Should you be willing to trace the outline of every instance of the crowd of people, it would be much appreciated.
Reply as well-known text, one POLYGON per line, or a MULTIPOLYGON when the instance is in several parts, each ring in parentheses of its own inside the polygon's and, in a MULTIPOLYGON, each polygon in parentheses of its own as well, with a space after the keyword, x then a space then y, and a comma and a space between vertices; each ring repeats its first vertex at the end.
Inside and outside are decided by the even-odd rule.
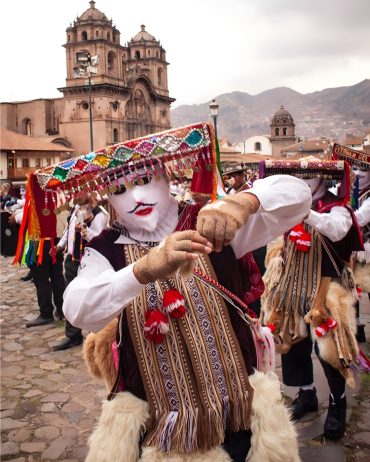
MULTIPOLYGON (((97 377, 103 377, 110 391, 97 427, 90 439, 90 450, 86 461, 170 461, 175 456, 184 461, 246 461, 283 462, 300 460, 293 421, 318 408, 311 355, 314 346, 330 388, 329 407, 323 430, 325 437, 338 440, 345 432, 346 406, 345 385, 354 386, 353 365, 370 369, 357 344, 364 339, 357 288, 369 292, 370 244, 370 158, 350 159, 353 172, 344 158, 324 161, 312 158, 295 161, 264 161, 256 176, 242 165, 232 165, 218 173, 212 141, 213 132, 208 124, 199 124, 143 139, 154 144, 151 155, 137 144, 134 163, 129 154, 133 142, 105 150, 105 156, 116 160, 115 167, 95 163, 94 174, 107 207, 99 206, 91 193, 91 168, 86 176, 81 172, 76 189, 75 173, 63 184, 53 175, 39 182, 43 172, 35 173, 28 190, 39 210, 27 219, 31 230, 36 219, 41 235, 32 237, 24 253, 36 288, 40 314, 26 325, 33 328, 66 317, 65 337, 53 350, 62 350, 83 344, 82 328, 90 332, 83 346, 88 369, 97 377), (283 402, 278 381, 274 373, 275 346, 282 355, 283 384, 299 388, 289 413, 283 402), (62 186, 64 197, 74 202, 63 230, 50 231, 50 208, 66 209, 58 194, 62 186), (182 162, 187 172, 178 172, 182 162), (362 271, 363 280, 353 278, 362 271), (126 149, 124 158, 118 156, 122 149, 126 149), (332 192, 334 183, 338 186, 336 195, 332 192), (55 193, 53 201, 44 198, 55 193)), ((62 162, 59 167, 69 172, 73 165, 62 162)), ((75 162, 87 160, 83 155, 75 162)))

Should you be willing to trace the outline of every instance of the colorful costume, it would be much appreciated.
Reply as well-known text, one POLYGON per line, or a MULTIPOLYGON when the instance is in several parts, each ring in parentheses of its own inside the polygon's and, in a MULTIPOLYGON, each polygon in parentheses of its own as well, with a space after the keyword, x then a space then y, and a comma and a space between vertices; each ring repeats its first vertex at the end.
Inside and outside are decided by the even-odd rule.
POLYGON ((272 328, 275 336, 281 344, 283 380, 286 385, 300 387, 299 396, 293 404, 293 416, 298 420, 305 412, 316 410, 318 405, 313 382, 313 366, 311 356, 313 342, 328 381, 331 393, 329 412, 324 428, 325 435, 329 438, 338 438, 344 433, 345 415, 345 379, 349 385, 354 386, 353 372, 349 367, 359 359, 355 333, 354 310, 355 297, 354 284, 349 266, 352 251, 363 249, 358 226, 352 210, 348 205, 350 188, 349 179, 349 166, 343 161, 323 161, 315 159, 303 159, 299 161, 267 161, 262 163, 259 176, 266 177, 284 172, 306 180, 311 188, 313 199, 313 208, 302 224, 295 226, 285 237, 280 250, 269 260, 265 276, 266 291, 262 301, 264 322, 272 328), (329 192, 325 182, 340 181, 339 197, 329 192), (309 335, 306 323, 311 325, 311 335, 309 335))
POLYGON ((224 199, 208 205, 199 212, 196 232, 194 228, 197 216, 192 205, 178 216, 178 205, 169 193, 167 169, 193 168, 192 191, 217 199, 217 162, 212 128, 207 124, 197 124, 127 142, 36 172, 34 179, 48 206, 64 207, 64 201, 98 188, 100 196, 108 192, 108 200, 117 213, 118 221, 87 245, 78 276, 70 283, 65 293, 64 313, 73 325, 92 330, 84 350, 90 369, 112 386, 113 369, 97 359, 102 352, 108 352, 118 315, 117 350, 117 376, 109 397, 115 399, 105 402, 98 427, 90 439, 89 461, 120 461, 193 460, 244 461, 252 444, 251 461, 264 460, 272 462, 299 461, 294 430, 282 402, 276 377, 255 372, 255 368, 272 361, 273 347, 269 336, 250 315, 241 299, 250 284, 237 260, 256 247, 263 245, 304 217, 311 203, 308 187, 303 182, 291 177, 276 177, 255 183, 254 191, 233 195, 233 200, 224 199), (215 249, 221 245, 222 252, 211 252, 211 246, 203 236, 207 236, 215 230, 215 249), (222 247, 224 240, 231 240, 230 246, 222 247), (265 409, 274 410, 273 419, 265 409), (108 324, 106 336, 102 330, 108 324))

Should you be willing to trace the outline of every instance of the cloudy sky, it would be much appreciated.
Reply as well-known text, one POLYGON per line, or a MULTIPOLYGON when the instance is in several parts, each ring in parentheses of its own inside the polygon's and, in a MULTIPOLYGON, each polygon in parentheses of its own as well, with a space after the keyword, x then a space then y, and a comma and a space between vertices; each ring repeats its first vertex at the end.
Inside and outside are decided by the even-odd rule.
MULTIPOLYGON (((122 46, 140 30, 140 25, 145 23, 147 31, 160 40, 167 53, 170 96, 178 99, 173 107, 183 104, 203 103, 221 94, 234 91, 243 91, 254 95, 273 87, 288 86, 302 93, 307 93, 330 87, 352 85, 370 77, 370 0, 134 0, 96 0, 96 7, 107 15, 121 32, 122 46)), ((1 7, 2 24, 0 30, 1 47, 0 102, 62 96, 56 89, 65 85, 66 69, 64 44, 66 40, 65 30, 74 19, 89 7, 89 0, 2 0, 1 7)))

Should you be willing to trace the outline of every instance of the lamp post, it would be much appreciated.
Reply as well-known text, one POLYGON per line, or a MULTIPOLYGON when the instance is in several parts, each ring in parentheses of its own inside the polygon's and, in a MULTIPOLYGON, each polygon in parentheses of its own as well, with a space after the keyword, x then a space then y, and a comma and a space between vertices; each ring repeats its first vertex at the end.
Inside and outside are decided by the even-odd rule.
POLYGON ((210 104, 209 106, 213 120, 214 127, 216 140, 218 139, 217 130, 217 124, 218 110, 219 106, 216 102, 216 99, 213 99, 210 104))
POLYGON ((97 69, 96 67, 99 63, 99 56, 91 56, 89 52, 84 51, 77 53, 77 61, 78 67, 74 68, 74 78, 82 78, 87 77, 88 93, 89 111, 90 145, 90 152, 93 152, 94 148, 93 143, 93 126, 92 103, 92 82, 91 78, 92 74, 97 74, 97 69))

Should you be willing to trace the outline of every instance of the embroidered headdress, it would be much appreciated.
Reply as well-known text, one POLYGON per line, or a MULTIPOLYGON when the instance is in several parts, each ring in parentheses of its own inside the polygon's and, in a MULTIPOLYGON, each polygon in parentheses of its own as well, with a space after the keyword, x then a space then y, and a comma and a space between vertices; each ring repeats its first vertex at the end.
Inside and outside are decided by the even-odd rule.
POLYGON ((326 180, 334 180, 340 183, 338 195, 343 203, 348 203, 350 195, 350 171, 348 163, 343 160, 322 160, 311 157, 295 160, 271 160, 261 161, 259 165, 259 178, 280 174, 285 174, 294 176, 303 179, 322 178, 326 180))
POLYGON ((168 174, 193 170, 191 190, 199 194, 203 194, 212 199, 216 199, 217 189, 217 158, 214 133, 211 125, 207 123, 199 123, 184 127, 170 130, 119 143, 99 150, 63 161, 57 164, 33 171, 28 179, 26 205, 15 262, 19 263, 22 259, 26 230, 30 240, 40 241, 44 238, 56 238, 56 216, 62 209, 67 209, 71 201, 96 194, 103 196, 116 190, 118 186, 118 180, 123 181, 128 188, 142 180, 142 174, 137 173, 139 168, 144 169, 147 175, 168 174))

